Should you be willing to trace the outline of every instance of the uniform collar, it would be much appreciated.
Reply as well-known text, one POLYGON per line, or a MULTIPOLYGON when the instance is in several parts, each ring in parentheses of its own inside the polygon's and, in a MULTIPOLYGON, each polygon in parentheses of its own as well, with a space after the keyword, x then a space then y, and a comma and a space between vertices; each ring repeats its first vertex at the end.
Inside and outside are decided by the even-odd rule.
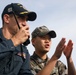
POLYGON ((49 60, 48 55, 47 58, 43 60, 44 59, 42 59, 34 52, 32 56, 38 63, 47 63, 49 60))

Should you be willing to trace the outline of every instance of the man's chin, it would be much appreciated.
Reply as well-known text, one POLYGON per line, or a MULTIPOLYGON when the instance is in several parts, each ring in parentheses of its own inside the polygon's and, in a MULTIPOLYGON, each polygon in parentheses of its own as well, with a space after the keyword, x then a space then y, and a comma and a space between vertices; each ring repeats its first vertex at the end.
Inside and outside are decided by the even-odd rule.
POLYGON ((44 50, 46 51, 42 51, 45 53, 49 52, 49 50, 44 50))

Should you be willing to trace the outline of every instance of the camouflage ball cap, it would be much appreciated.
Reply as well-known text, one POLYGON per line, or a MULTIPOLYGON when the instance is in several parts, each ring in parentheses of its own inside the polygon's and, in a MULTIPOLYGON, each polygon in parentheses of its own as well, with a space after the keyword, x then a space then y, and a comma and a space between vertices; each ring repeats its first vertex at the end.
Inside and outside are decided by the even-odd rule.
POLYGON ((51 38, 55 38, 56 36, 56 32, 52 30, 50 30, 45 26, 40 26, 42 27, 37 27, 32 33, 32 38, 34 38, 38 36, 40 37, 43 36, 48 35, 46 34, 50 35, 51 38))

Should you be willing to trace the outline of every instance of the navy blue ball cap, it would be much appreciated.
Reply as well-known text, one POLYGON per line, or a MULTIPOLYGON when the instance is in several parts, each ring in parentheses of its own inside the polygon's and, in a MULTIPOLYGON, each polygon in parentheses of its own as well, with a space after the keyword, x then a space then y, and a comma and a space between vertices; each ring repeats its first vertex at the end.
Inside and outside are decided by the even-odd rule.
POLYGON ((34 21, 36 19, 37 15, 36 13, 32 11, 28 11, 22 4, 18 3, 10 3, 12 4, 8 4, 4 9, 2 15, 3 18, 4 14, 12 14, 13 12, 18 16, 28 16, 28 20, 30 21, 34 21))

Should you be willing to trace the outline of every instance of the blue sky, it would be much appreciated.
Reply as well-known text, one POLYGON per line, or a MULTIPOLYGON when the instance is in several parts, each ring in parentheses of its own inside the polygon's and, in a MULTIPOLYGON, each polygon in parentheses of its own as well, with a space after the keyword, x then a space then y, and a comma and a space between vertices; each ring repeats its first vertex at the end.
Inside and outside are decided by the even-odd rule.
MULTIPOLYGON (((65 43, 67 43, 69 39, 72 39, 74 44, 73 48, 72 57, 76 68, 76 62, 75 64, 76 60, 76 50, 75 52, 76 48, 76 37, 75 33, 76 27, 76 1, 74 0, 11 0, 13 1, 9 0, 0 0, 0 14, 2 13, 3 9, 7 4, 12 3, 20 3, 24 5, 28 10, 35 11, 37 14, 37 18, 36 20, 32 22, 28 22, 28 23, 30 27, 30 32, 31 32, 38 26, 46 25, 50 30, 55 30, 57 34, 57 37, 54 39, 52 39, 52 45, 49 53, 48 54, 50 58, 53 54, 55 50, 57 45, 63 36, 64 37, 65 37, 67 42, 65 43)), ((31 42, 29 46, 28 44, 28 48, 31 55, 32 54, 34 50, 33 45, 32 47, 31 42)), ((59 59, 62 61, 66 64, 67 64, 66 61, 65 57, 62 53, 62 57, 59 59)), ((2 26, 1 19, 0 17, 0 27, 2 26)))

